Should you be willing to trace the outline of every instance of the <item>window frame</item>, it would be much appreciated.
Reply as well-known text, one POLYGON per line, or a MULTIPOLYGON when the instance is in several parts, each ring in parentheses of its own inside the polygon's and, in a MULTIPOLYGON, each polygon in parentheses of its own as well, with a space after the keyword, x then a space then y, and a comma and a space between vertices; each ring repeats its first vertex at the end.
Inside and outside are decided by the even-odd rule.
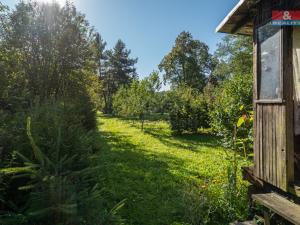
POLYGON ((264 26, 268 25, 272 26, 269 21, 267 22, 259 25, 255 28, 255 32, 256 52, 256 88, 256 94, 254 102, 256 103, 267 104, 281 104, 285 102, 284 98, 283 87, 283 57, 282 59, 283 53, 283 28, 282 26, 278 26, 280 30, 280 39, 278 44, 280 45, 279 60, 280 60, 279 67, 280 74, 279 75, 279 87, 280 89, 278 98, 270 99, 268 99, 260 98, 261 84, 261 44, 259 41, 259 29, 263 27, 264 26))

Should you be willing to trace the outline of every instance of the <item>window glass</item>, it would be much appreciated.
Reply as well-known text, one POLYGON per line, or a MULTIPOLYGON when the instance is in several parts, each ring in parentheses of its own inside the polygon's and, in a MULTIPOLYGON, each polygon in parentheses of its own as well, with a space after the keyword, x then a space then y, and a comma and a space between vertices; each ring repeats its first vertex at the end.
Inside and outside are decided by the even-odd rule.
POLYGON ((300 135, 300 27, 294 27, 293 30, 293 68, 294 88, 294 121, 295 135, 300 135))
POLYGON ((280 56, 281 36, 280 27, 268 24, 263 26, 258 29, 258 35, 259 55, 258 59, 260 60, 260 64, 259 72, 260 70, 259 95, 259 99, 278 99, 281 97, 280 74, 280 62, 281 64, 280 56))

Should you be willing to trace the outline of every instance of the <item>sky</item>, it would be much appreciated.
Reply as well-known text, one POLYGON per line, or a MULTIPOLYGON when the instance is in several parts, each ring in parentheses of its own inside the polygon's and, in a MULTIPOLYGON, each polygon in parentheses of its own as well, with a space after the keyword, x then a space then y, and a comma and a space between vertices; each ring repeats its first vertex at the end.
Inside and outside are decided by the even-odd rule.
MULTIPOLYGON (((215 33, 215 29, 222 20, 239 0, 73 0, 78 10, 85 14, 90 23, 101 35, 107 43, 107 48, 112 48, 118 39, 122 39, 125 43, 128 49, 131 49, 131 57, 138 57, 137 70, 140 77, 144 77, 150 74, 153 70, 157 70, 158 65, 162 59, 171 49, 179 33, 183 31, 188 31, 192 34, 194 38, 206 43, 210 48, 212 54, 216 49, 217 43, 221 41, 224 35, 215 33)), ((4 4, 12 7, 20 0, 0 0, 4 4)), ((38 0, 37 1, 50 2, 53 0, 38 0)), ((60 2, 64 2, 64 0, 56 0, 60 2)))

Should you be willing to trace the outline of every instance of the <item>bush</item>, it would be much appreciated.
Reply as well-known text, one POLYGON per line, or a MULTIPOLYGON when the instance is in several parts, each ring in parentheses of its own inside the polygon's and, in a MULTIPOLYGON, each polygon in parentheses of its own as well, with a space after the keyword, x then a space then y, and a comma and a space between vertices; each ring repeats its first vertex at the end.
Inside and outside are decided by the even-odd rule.
POLYGON ((181 86, 172 92, 172 101, 170 109, 170 114, 169 112, 171 129, 175 134, 181 134, 185 131, 192 132, 196 133, 199 128, 208 128, 208 121, 207 106, 202 94, 195 90, 189 87, 181 86))
MULTIPOLYGON (((209 107, 209 111, 210 125, 214 132, 221 137, 225 146, 230 147, 232 146, 232 140, 233 136, 234 128, 237 122, 241 115, 241 111, 240 107, 243 106, 243 111, 249 112, 252 111, 252 74, 245 74, 243 75, 236 75, 229 79, 225 81, 218 86, 209 94, 210 98, 206 98, 209 107)), ((248 126, 246 133, 250 133, 251 127, 252 126, 248 126)))
POLYGON ((80 117, 71 113, 70 109, 73 109, 74 105, 66 105, 59 102, 51 102, 49 103, 39 104, 28 110, 26 123, 21 124, 20 131, 21 129, 20 137, 13 141, 11 146, 15 151, 10 151, 10 157, 11 163, 6 165, 0 172, 2 180, 0 189, 5 190, 1 197, 1 201, 6 204, 1 204, 1 208, 4 213, 0 216, 1 224, 33 224, 37 225, 58 224, 71 225, 82 224, 118 224, 122 222, 115 213, 123 203, 111 211, 106 210, 103 199, 101 189, 97 184, 97 180, 94 176, 97 168, 91 166, 93 162, 91 158, 92 154, 95 150, 95 146, 93 146, 94 131, 89 131, 83 126, 84 124, 80 117), (19 140, 24 141, 24 144, 16 142, 19 140))

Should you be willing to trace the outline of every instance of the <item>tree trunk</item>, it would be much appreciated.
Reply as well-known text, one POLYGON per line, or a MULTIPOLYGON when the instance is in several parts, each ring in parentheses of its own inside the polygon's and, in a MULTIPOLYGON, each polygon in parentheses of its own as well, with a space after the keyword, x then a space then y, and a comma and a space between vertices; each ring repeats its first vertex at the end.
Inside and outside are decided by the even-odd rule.
POLYGON ((142 114, 140 114, 141 126, 141 131, 145 130, 144 129, 144 115, 142 114))
POLYGON ((144 131, 144 119, 142 119, 141 124, 141 130, 144 131))

